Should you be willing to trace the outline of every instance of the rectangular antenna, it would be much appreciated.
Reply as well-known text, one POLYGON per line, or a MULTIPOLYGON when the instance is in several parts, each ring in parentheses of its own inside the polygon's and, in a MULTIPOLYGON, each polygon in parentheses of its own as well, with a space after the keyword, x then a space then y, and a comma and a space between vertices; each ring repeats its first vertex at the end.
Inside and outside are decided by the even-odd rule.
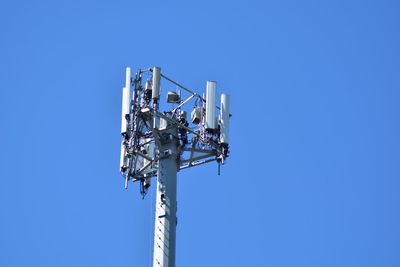
POLYGON ((155 67, 153 68, 153 72, 152 87, 153 85, 152 92, 152 99, 154 100, 158 100, 160 95, 160 73, 161 69, 159 67, 155 67))
POLYGON ((128 123, 127 119, 129 118, 130 110, 129 111, 130 105, 130 91, 128 88, 124 87, 123 89, 122 104, 122 108, 121 127, 121 134, 125 134, 127 131, 127 123, 128 123))
POLYGON ((120 164, 120 171, 123 171, 123 169, 125 166, 126 152, 126 148, 123 142, 121 144, 120 164))
POLYGON ((128 67, 126 69, 126 83, 125 87, 129 89, 130 92, 131 88, 131 69, 132 68, 128 67))
POLYGON ((221 100, 220 119, 220 142, 223 144, 228 144, 229 142, 229 130, 230 110, 230 102, 229 95, 227 94, 221 94, 221 100))
POLYGON ((212 130, 216 128, 216 82, 214 81, 207 81, 206 96, 206 116, 205 127, 206 129, 210 129, 212 130))
POLYGON ((123 87, 122 107, 121 129, 121 133, 124 135, 126 133, 127 129, 127 120, 130 113, 130 102, 131 82, 131 68, 127 66, 126 71, 126 83, 124 89, 123 87))

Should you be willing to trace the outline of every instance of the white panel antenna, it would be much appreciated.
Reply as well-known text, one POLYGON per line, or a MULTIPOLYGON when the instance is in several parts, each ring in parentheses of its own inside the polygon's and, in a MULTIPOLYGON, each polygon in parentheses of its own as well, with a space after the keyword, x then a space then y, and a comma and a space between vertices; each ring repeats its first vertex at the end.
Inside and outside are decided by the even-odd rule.
POLYGON ((227 94, 221 94, 220 118, 220 142, 223 144, 229 144, 229 130, 230 110, 230 102, 229 95, 227 94))
POLYGON ((132 81, 131 74, 131 68, 127 66, 126 71, 126 81, 125 86, 123 89, 122 108, 121 128, 121 132, 123 135, 126 134, 127 130, 127 126, 130 112, 130 101, 131 83, 131 79, 132 81))
POLYGON ((126 164, 126 148, 124 143, 122 141, 121 146, 120 163, 120 171, 123 172, 126 167, 125 162, 126 164))
POLYGON ((131 89, 131 83, 132 79, 131 74, 131 69, 132 68, 128 67, 126 69, 126 83, 125 87, 129 89, 130 92, 131 89))
POLYGON ((206 94, 206 115, 205 128, 208 130, 214 130, 216 127, 216 82, 214 81, 207 81, 206 94))
POLYGON ((123 89, 122 98, 122 106, 121 125, 121 134, 125 135, 127 131, 127 128, 130 111, 129 109, 130 107, 130 92, 128 88, 124 87, 123 89))

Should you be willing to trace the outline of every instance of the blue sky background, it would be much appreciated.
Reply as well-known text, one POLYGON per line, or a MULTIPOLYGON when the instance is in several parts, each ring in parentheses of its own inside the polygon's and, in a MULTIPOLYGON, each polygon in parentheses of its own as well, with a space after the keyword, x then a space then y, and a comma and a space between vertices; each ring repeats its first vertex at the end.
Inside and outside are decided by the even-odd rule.
POLYGON ((120 143, 120 108, 125 66, 131 66, 133 70, 159 65, 164 73, 192 89, 203 93, 206 80, 218 80, 218 91, 230 93, 232 99, 231 156, 219 177, 215 163, 180 172, 178 180, 178 207, 177 266, 228 266, 315 267, 400 266, 400 130, 399 123, 400 75, 400 6, 398 1, 137 1, 36 1, 2 0, 0 10, 0 141, 0 266, 94 266, 151 266, 153 191, 143 201, 135 183, 125 192, 118 170, 120 143))

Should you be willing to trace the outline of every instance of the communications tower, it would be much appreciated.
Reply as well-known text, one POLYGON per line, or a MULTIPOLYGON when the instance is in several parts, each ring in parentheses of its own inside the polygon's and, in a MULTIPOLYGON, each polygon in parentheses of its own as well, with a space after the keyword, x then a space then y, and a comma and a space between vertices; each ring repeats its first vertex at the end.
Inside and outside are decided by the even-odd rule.
POLYGON ((221 94, 221 105, 216 107, 216 97, 217 83, 213 81, 206 81, 206 95, 201 96, 164 75, 159 67, 155 67, 137 71, 134 78, 131 74, 131 68, 127 67, 126 72, 126 83, 123 89, 121 133, 123 139, 121 145, 120 170, 125 179, 125 189, 130 181, 140 183, 140 192, 144 198, 151 184, 152 177, 157 177, 156 191, 153 263, 153 267, 175 267, 176 214, 177 171, 214 161, 218 162, 218 173, 220 164, 223 164, 229 153, 229 122, 230 118, 229 105, 229 95, 221 94), (170 88, 177 88, 173 91, 163 92, 165 96, 161 97, 161 81, 163 90, 170 88), (190 103, 192 104, 191 110, 187 110, 190 103), (160 112, 161 108, 169 110, 160 112), (219 116, 215 113, 218 108, 219 116))

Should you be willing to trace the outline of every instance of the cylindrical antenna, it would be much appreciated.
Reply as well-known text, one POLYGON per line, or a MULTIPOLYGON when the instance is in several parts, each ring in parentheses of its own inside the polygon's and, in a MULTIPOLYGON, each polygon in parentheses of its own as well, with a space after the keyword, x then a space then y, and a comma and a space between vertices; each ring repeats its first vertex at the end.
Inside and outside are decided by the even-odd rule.
POLYGON ((229 142, 229 130, 230 110, 230 102, 229 95, 227 94, 221 94, 221 100, 220 119, 220 142, 223 144, 228 144, 229 142))
POLYGON ((153 69, 152 90, 152 99, 155 100, 159 100, 160 94, 160 71, 161 71, 160 67, 154 67, 153 69))
POLYGON ((208 130, 212 130, 216 128, 216 103, 215 105, 216 99, 216 82, 214 81, 207 81, 206 96, 206 115, 205 128, 208 130))

